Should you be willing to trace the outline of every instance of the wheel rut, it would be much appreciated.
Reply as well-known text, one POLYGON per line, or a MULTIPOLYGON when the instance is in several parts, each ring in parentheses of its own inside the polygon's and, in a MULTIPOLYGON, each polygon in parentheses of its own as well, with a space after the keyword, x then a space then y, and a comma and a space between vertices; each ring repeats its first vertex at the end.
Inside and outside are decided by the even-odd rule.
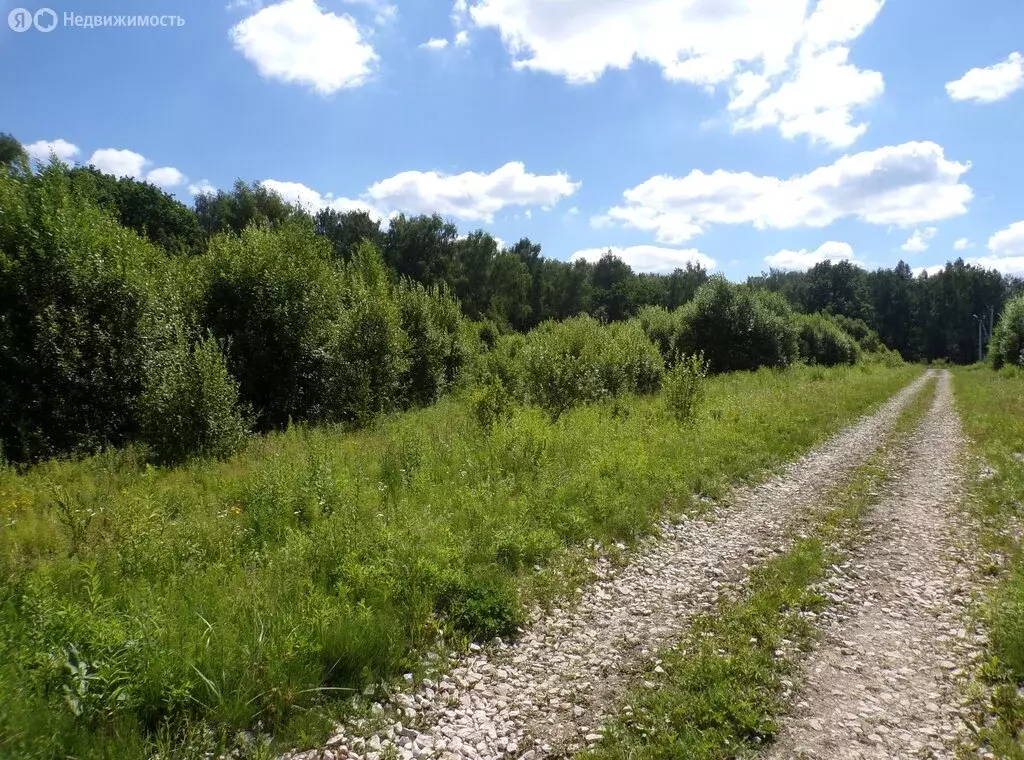
POLYGON ((962 494, 964 441, 953 402, 949 372, 940 372, 933 405, 907 443, 888 491, 863 522, 868 539, 857 549, 838 587, 842 601, 825 630, 825 642, 808 658, 795 712, 770 750, 765 753, 767 760, 798 758, 857 760, 871 758, 954 758, 958 740, 965 730, 962 717, 967 711, 957 688, 979 646, 976 636, 965 628, 966 608, 970 604, 971 566, 955 510, 962 494))

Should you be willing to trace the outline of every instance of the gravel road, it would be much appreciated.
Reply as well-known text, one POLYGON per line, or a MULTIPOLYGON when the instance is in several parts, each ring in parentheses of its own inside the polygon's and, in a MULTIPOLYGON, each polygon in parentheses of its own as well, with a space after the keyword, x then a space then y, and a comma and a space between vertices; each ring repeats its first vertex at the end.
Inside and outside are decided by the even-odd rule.
POLYGON ((965 608, 970 602, 971 565, 966 531, 958 531, 957 506, 962 489, 964 443, 953 401, 949 372, 943 371, 939 377, 935 398, 930 410, 899 455, 901 462, 888 492, 864 522, 869 536, 847 564, 836 590, 841 603, 830 611, 825 641, 809 658, 795 714, 768 755, 769 760, 804 758, 855 760, 866 758, 953 758, 967 710, 958 694, 957 682, 964 677, 981 644, 980 635, 965 629, 965 608))
MULTIPOLYGON (((390 721, 385 729, 372 734, 366 722, 339 727, 328 747, 291 756, 295 758, 362 758, 376 760, 395 754, 400 758, 519 758, 531 760, 568 754, 599 739, 601 725, 615 709, 617 697, 656 650, 675 641, 695 615, 712 607, 724 585, 743 577, 751 567, 783 546, 789 529, 831 485, 842 480, 878 448, 909 402, 927 381, 922 376, 879 408, 761 485, 738 490, 704 517, 661 526, 660 535, 644 544, 622 569, 600 560, 593 568, 597 579, 586 587, 578 604, 538 617, 514 646, 495 644, 459 657, 445 676, 423 682, 413 691, 399 695, 380 711, 390 721)), ((956 446, 932 434, 934 464, 956 446)), ((939 594, 939 588, 930 580, 913 594, 939 594)), ((933 425, 948 428, 951 422, 941 415, 933 425)), ((948 381, 944 380, 944 403, 948 407, 948 381)), ((938 481, 930 479, 924 486, 934 490, 938 481)))

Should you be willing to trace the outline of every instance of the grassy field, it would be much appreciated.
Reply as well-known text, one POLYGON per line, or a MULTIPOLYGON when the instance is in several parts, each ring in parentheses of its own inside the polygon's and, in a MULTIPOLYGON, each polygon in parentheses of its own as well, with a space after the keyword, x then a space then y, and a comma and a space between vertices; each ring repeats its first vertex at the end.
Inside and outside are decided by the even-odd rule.
POLYGON ((988 566, 987 571, 1000 576, 987 611, 991 635, 988 661, 985 670, 995 688, 996 724, 983 734, 998 757, 1024 758, 1024 701, 1017 688, 1024 683, 1024 555, 1019 534, 1024 507, 1024 373, 1015 368, 994 372, 990 368, 979 366, 955 370, 955 390, 959 410, 976 459, 971 501, 982 523, 982 547, 1003 559, 988 566))
POLYGON ((270 732, 282 743, 314 742, 328 726, 322 714, 338 708, 351 690, 412 669, 423 649, 444 637, 449 643, 512 635, 523 619, 524 594, 536 598, 563 590, 553 569, 594 541, 631 541, 648 532, 657 517, 695 507, 695 495, 721 496, 732 483, 759 478, 876 406, 919 373, 920 368, 863 365, 836 369, 804 368, 720 376, 709 380, 703 411, 689 426, 676 423, 659 397, 633 398, 572 410, 555 422, 538 410, 522 409, 490 431, 481 430, 466 402, 456 399, 390 418, 360 433, 301 428, 255 440, 234 459, 169 469, 150 468, 131 450, 0 474, 0 756, 15 758, 187 756, 189 751, 229 747, 240 728, 270 732))

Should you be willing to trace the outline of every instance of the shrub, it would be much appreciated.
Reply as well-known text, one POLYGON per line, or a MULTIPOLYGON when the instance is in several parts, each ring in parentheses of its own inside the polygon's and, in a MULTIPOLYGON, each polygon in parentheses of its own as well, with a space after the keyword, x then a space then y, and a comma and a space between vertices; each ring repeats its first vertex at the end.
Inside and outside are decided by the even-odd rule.
POLYGON ((1006 365, 1024 366, 1024 295, 1015 298, 1007 303, 993 332, 990 343, 989 351, 994 368, 999 369, 1006 365))
POLYGON ((524 367, 523 358, 527 344, 527 337, 518 333, 511 333, 499 337, 491 350, 485 351, 478 356, 475 374, 477 381, 482 384, 486 384, 493 378, 500 380, 504 388, 515 398, 524 398, 524 367))
POLYGON ((601 399, 607 394, 600 366, 601 328, 597 321, 589 317, 578 317, 560 323, 546 322, 529 334, 523 354, 523 375, 525 395, 529 402, 541 407, 555 420, 571 407, 601 399))
MULTIPOLYGON (((332 349, 332 417, 364 424, 375 416, 401 407, 406 384, 410 379, 410 341, 402 329, 399 303, 386 277, 386 271, 379 253, 372 244, 365 242, 357 247, 350 262, 346 266, 346 288, 343 299, 344 312, 332 349)), ((430 360, 420 355, 425 364, 418 368, 420 372, 430 371, 430 360)), ((434 350, 424 342, 420 347, 422 353, 434 350)))
POLYGON ((157 352, 149 367, 143 391, 138 402, 143 441, 150 446, 156 458, 161 462, 178 463, 196 455, 223 457, 235 452, 243 441, 248 428, 238 406, 238 384, 230 374, 217 341, 210 336, 192 346, 182 332, 169 345, 157 352))
POLYGON ((459 579, 446 581, 435 600, 435 609, 453 623, 456 629, 466 634, 475 641, 487 641, 496 636, 512 637, 525 620, 523 610, 514 589, 509 583, 495 575, 494 578, 459 579))
POLYGON ((657 390, 660 385, 663 361, 658 350, 636 322, 603 326, 592 317, 582 316, 559 323, 547 322, 529 334, 522 352, 523 394, 528 401, 539 406, 555 419, 569 409, 582 404, 628 393, 647 393, 657 390))
POLYGON ((856 341, 862 350, 866 352, 876 352, 885 351, 886 347, 877 333, 863 320, 848 317, 841 315, 831 315, 830 319, 842 330, 856 341))
POLYGON ((855 365, 859 357, 860 350, 856 341, 827 316, 818 314, 798 316, 800 357, 809 363, 825 366, 835 366, 841 364, 855 365))
POLYGON ((636 318, 649 339, 658 348, 666 362, 674 362, 677 357, 677 342, 680 329, 681 312, 678 310, 671 312, 660 306, 646 306, 640 310, 636 318))
POLYGON ((423 286, 407 280, 399 289, 399 311, 401 328, 408 341, 408 358, 407 367, 402 379, 403 395, 412 404, 427 405, 433 403, 443 392, 448 382, 446 362, 449 346, 449 336, 443 332, 435 319, 433 303, 437 295, 423 286))
POLYGON ((0 172, 0 436, 6 455, 14 460, 27 460, 63 452, 86 450, 122 442, 136 430, 135 401, 142 388, 144 367, 151 352, 150 332, 154 311, 161 304, 170 269, 163 253, 71 191, 64 165, 55 163, 36 174, 0 172))
POLYGON ((686 423, 693 419, 705 391, 705 381, 707 374, 707 365, 702 354, 681 357, 676 365, 666 371, 663 380, 664 397, 667 409, 679 422, 686 423))
POLYGON ((475 418, 480 426, 488 431, 497 423, 510 417, 515 403, 513 398, 505 388, 500 379, 496 376, 491 378, 490 382, 475 389, 471 397, 471 407, 475 418))
POLYGON ((655 392, 660 388, 664 362, 662 355, 637 322, 609 324, 601 329, 604 334, 601 349, 598 354, 603 385, 608 395, 617 396, 627 393, 647 394, 655 392))
POLYGON ((241 399, 254 410, 258 426, 265 430, 286 425, 290 419, 320 421, 331 419, 338 389, 332 385, 337 376, 330 371, 343 317, 343 280, 333 265, 330 244, 301 223, 293 223, 276 230, 250 226, 239 237, 220 235, 212 240, 205 258, 206 280, 199 307, 201 328, 208 330, 226 347, 227 366, 239 383, 241 399))
POLYGON ((797 358, 797 333, 794 315, 788 303, 778 294, 752 290, 745 286, 731 284, 722 277, 714 277, 699 289, 693 300, 681 308, 678 350, 687 355, 703 353, 708 362, 709 370, 718 373, 739 370, 752 370, 762 366, 787 367, 797 358))

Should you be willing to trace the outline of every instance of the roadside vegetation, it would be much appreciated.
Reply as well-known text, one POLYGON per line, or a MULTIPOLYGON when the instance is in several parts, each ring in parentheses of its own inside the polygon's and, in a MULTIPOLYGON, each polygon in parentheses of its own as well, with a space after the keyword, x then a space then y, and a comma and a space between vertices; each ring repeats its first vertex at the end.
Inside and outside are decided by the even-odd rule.
POLYGON ((633 540, 665 513, 691 509, 695 495, 720 496, 734 481, 758 477, 809 447, 895 392, 917 370, 865 366, 723 375, 706 382, 701 413, 682 430, 661 396, 629 396, 576 408, 553 421, 544 410, 519 405, 490 429, 479 426, 469 402, 455 397, 356 432, 299 426, 252 441, 229 461, 200 460, 181 468, 153 468, 132 447, 80 460, 43 462, 21 475, 10 469, 0 480, 2 587, 0 596, 0 750, 13 757, 140 757, 166 733, 179 743, 213 729, 212 747, 229 745, 238 730, 259 726, 283 741, 308 739, 326 727, 308 711, 371 683, 411 668, 418 652, 444 635, 449 641, 514 634, 523 614, 521 591, 543 567, 589 540, 633 540))
POLYGON ((990 635, 987 660, 983 672, 993 690, 992 709, 994 724, 983 728, 981 737, 998 757, 1024 758, 1024 699, 1020 691, 1024 684, 1024 547, 1021 543, 1020 529, 1024 499, 1024 374, 1018 366, 1008 366, 997 372, 980 365, 955 371, 956 398, 974 458, 971 501, 982 528, 981 548, 990 555, 991 562, 984 570, 997 578, 985 612, 990 635))

